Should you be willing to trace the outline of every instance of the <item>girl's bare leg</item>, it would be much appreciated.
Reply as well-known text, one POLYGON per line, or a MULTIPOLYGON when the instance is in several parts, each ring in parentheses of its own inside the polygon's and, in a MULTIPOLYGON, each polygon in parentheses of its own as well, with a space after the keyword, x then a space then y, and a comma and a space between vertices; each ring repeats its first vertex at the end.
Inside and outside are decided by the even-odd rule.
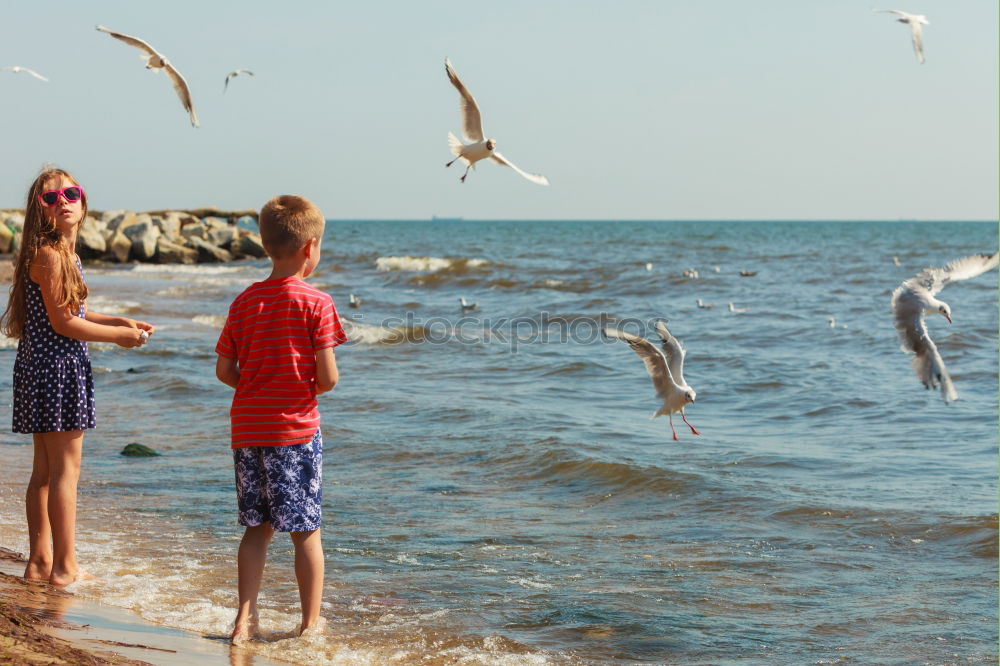
POLYGON ((34 455, 32 471, 25 497, 26 515, 29 540, 29 554, 24 576, 28 580, 48 581, 52 571, 52 535, 48 515, 49 471, 47 454, 41 434, 33 434, 34 455))
POLYGON ((64 586, 76 581, 80 573, 76 558, 75 545, 75 536, 77 505, 77 486, 79 478, 82 453, 83 430, 45 433, 39 434, 46 452, 49 475, 47 501, 47 511, 53 547, 52 567, 48 580, 51 585, 64 586))
POLYGON ((302 613, 302 623, 300 629, 300 634, 320 623, 320 612, 324 580, 324 557, 322 547, 320 529, 310 531, 289 533, 295 548, 295 572, 300 594, 302 613))
POLYGON ((238 584, 239 606, 234 628, 230 639, 236 643, 248 640, 256 635, 258 627, 257 601, 266 560, 268 545, 275 532, 268 521, 260 525, 246 528, 238 552, 238 584))

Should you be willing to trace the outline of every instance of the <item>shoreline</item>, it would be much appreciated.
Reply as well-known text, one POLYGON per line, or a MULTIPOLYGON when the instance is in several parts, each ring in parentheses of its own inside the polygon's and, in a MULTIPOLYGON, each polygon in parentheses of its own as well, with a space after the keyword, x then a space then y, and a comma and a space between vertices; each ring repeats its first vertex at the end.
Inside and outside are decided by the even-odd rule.
POLYGON ((79 664, 88 666, 121 665, 132 666, 186 664, 194 663, 227 665, 234 663, 250 666, 265 666, 274 662, 232 646, 225 636, 206 637, 182 630, 151 623, 126 610, 94 603, 46 584, 26 581, 19 574, 26 560, 19 553, 0 546, 0 661, 12 663, 79 664))

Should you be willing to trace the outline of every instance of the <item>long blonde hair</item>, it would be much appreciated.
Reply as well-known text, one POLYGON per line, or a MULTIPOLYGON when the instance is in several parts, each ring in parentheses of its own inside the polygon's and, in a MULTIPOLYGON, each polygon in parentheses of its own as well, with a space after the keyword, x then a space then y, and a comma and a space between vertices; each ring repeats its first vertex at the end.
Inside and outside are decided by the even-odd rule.
MULTIPOLYGON (((68 247, 54 222, 46 213, 39 199, 46 182, 59 176, 67 178, 77 185, 78 181, 69 173, 59 168, 47 167, 42 170, 29 189, 25 206, 25 216, 19 253, 15 261, 13 277, 7 307, 0 320, 3 333, 12 338, 20 338, 23 333, 26 317, 26 291, 30 268, 40 247, 53 247, 58 253, 62 279, 58 291, 58 307, 78 311, 87 297, 88 291, 75 262, 75 248, 68 247)), ((88 208, 85 192, 81 201, 82 211, 80 225, 86 217, 88 208)))

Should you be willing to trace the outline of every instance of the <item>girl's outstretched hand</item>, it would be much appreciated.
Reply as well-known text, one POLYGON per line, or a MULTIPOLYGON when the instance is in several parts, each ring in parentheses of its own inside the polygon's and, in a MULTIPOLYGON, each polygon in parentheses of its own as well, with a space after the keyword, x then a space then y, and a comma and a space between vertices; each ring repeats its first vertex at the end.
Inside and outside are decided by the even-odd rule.
POLYGON ((146 330, 138 327, 119 326, 119 334, 116 343, 120 346, 127 348, 133 348, 143 345, 147 340, 149 336, 146 330))

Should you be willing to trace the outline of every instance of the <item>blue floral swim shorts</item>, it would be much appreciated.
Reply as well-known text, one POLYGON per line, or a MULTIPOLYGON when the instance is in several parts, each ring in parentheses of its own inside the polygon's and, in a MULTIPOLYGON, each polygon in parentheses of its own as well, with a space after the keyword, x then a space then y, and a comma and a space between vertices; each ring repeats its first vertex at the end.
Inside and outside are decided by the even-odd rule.
POLYGON ((240 526, 257 526, 267 522, 278 532, 301 532, 319 529, 322 521, 321 509, 322 497, 322 432, 318 429, 311 442, 295 446, 278 446, 248 447, 233 449, 240 526))

